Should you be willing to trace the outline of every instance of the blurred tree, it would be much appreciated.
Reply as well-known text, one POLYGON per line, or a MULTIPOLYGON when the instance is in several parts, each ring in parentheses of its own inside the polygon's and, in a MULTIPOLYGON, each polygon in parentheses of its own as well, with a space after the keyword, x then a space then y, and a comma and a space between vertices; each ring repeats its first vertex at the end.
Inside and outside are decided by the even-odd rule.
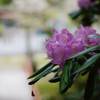
POLYGON ((7 5, 11 3, 13 1, 11 0, 0 0, 0 5, 7 5))

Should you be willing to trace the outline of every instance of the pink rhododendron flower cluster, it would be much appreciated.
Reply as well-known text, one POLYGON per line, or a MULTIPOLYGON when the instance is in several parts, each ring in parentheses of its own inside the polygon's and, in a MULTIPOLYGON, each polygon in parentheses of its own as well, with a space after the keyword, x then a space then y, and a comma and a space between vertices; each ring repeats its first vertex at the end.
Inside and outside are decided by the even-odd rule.
POLYGON ((81 26, 76 32, 76 37, 75 35, 76 39, 78 39, 84 42, 85 46, 89 46, 98 45, 100 44, 100 34, 96 33, 96 30, 90 27, 85 27, 81 26))
POLYGON ((84 50, 87 46, 99 45, 100 43, 100 38, 96 38, 99 36, 100 36, 100 35, 96 33, 96 30, 95 30, 90 27, 85 27, 81 26, 75 33, 75 35, 72 35, 67 29, 63 29, 59 31, 55 30, 53 36, 49 39, 46 41, 46 47, 48 56, 52 61, 53 64, 57 64, 61 66, 62 67, 66 60, 73 55, 84 50))
POLYGON ((78 4, 80 8, 82 8, 87 9, 93 5, 95 0, 78 0, 78 4))

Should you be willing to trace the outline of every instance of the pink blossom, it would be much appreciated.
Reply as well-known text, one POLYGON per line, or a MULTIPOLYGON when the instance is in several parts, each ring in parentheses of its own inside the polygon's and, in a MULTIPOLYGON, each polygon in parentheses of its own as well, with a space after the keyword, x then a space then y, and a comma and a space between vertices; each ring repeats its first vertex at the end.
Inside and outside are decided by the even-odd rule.
POLYGON ((85 49, 85 45, 83 41, 77 38, 76 40, 76 38, 72 40, 68 45, 70 46, 70 51, 71 49, 72 55, 73 55, 84 50, 85 49))
POLYGON ((68 42, 70 42, 73 38, 72 34, 66 29, 62 29, 61 31, 55 31, 53 36, 48 40, 47 39, 46 45, 47 53, 49 58, 53 60, 51 61, 55 64, 59 64, 57 65, 63 66, 63 65, 66 60, 72 53, 69 47, 67 46, 68 42))
POLYGON ((76 32, 76 39, 83 41, 83 42, 86 46, 99 45, 100 43, 100 37, 99 39, 100 35, 96 33, 96 30, 90 27, 85 27, 81 26, 76 32))
POLYGON ((62 67, 67 59, 73 55, 84 50, 84 48, 85 50, 87 46, 99 45, 100 43, 100 38, 97 37, 100 37, 100 35, 95 32, 97 31, 90 27, 85 27, 81 26, 76 32, 77 33, 73 36, 67 29, 63 29, 59 31, 56 31, 55 29, 53 36, 49 39, 47 40, 46 45, 47 52, 48 56, 52 61, 53 64, 57 64, 61 66, 62 67))
POLYGON ((93 5, 95 0, 78 0, 78 4, 80 8, 82 8, 87 9, 93 5))

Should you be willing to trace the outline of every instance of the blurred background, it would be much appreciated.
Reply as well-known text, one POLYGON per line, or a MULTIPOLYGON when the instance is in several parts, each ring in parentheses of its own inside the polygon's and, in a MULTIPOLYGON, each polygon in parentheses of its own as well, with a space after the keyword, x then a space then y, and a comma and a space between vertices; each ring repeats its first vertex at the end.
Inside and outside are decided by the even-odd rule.
MULTIPOLYGON (((0 0, 0 100, 52 100, 82 100, 82 95, 84 91, 83 89, 85 84, 86 76, 82 77, 79 77, 78 81, 75 84, 66 94, 62 95, 59 94, 59 91, 58 84, 52 84, 48 83, 48 78, 52 77, 48 75, 45 79, 41 80, 36 84, 32 87, 28 85, 28 82, 27 77, 47 63, 48 61, 45 49, 45 42, 48 37, 52 34, 52 29, 56 28, 54 29, 66 28, 66 27, 73 32, 78 26, 78 22, 73 22, 68 15, 71 12, 75 10, 79 9, 77 5, 77 0, 0 0), (36 92, 35 93, 36 98, 31 95, 32 90, 36 92)), ((98 30, 96 31, 100 32, 99 25, 99 21, 98 23, 94 23, 93 26, 98 30)))

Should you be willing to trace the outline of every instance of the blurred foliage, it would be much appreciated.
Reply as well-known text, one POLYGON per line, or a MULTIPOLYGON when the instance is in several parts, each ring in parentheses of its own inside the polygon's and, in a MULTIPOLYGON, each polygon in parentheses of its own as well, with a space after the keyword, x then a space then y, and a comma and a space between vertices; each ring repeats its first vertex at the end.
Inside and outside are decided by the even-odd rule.
POLYGON ((81 24, 85 26, 91 26, 94 22, 98 22, 99 18, 98 20, 98 16, 100 19, 100 0, 95 0, 95 2, 92 6, 87 9, 83 8, 81 8, 78 10, 74 11, 69 14, 72 19, 75 20, 81 24), (77 21, 77 19, 78 19, 78 20, 77 21))
MULTIPOLYGON (((79 76, 77 80, 76 80, 72 86, 67 92, 68 93, 63 94, 59 94, 58 89, 59 91, 58 85, 60 84, 56 83, 58 84, 52 84, 51 86, 51 84, 47 82, 47 78, 46 80, 41 80, 40 83, 39 81, 37 85, 39 89, 40 93, 42 97, 42 100, 83 100, 82 97, 83 99, 84 89, 88 75, 88 72, 87 74, 83 76, 79 76)), ((98 77, 99 79, 100 77, 100 75, 99 73, 96 81, 96 85, 94 95, 92 100, 99 100, 100 96, 100 90, 99 92, 100 89, 100 85, 99 87, 100 81, 100 79, 98 81, 98 77)), ((49 77, 48 78, 49 80, 49 77)))
MULTIPOLYGON (((46 80, 42 80, 37 84, 40 91, 41 97, 42 95, 42 100, 82 100, 82 96, 84 91, 83 89, 84 89, 85 82, 88 74, 84 76, 80 76, 77 80, 77 82, 76 80, 74 85, 72 85, 72 86, 68 91, 67 93, 61 95, 60 93, 59 95, 58 89, 59 91, 58 85, 60 84, 56 83, 58 84, 51 84, 47 82, 46 81, 46 80), (45 81, 45 83, 43 82, 45 81)), ((49 80, 49 77, 48 78, 49 80)))
POLYGON ((50 5, 54 5, 58 6, 62 4, 64 0, 62 0, 62 3, 61 0, 47 0, 50 5))
POLYGON ((11 3, 13 1, 11 0, 0 0, 0 5, 7 5, 11 3))

